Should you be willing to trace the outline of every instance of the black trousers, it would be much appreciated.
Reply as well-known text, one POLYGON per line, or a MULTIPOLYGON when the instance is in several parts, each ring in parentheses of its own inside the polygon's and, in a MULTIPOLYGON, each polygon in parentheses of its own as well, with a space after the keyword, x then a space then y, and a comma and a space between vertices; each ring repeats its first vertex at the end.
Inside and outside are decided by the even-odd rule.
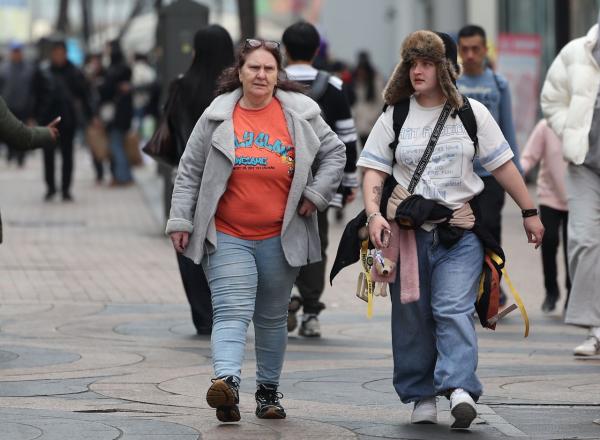
POLYGON ((321 248, 322 261, 306 265, 301 268, 295 283, 303 300, 303 312, 306 314, 319 314, 326 306, 320 301, 325 285, 326 257, 326 251, 328 244, 328 235, 329 225, 326 211, 322 212, 318 212, 318 225, 321 248))
POLYGON ((479 196, 479 200, 481 215, 481 220, 483 225, 493 236, 500 246, 501 244, 501 234, 502 214, 505 198, 505 192, 501 185, 496 180, 493 176, 481 177, 484 183, 484 190, 479 196))
POLYGON ((192 319, 197 332, 201 334, 209 334, 212 328, 212 320, 213 314, 210 289, 205 274, 201 265, 197 265, 190 259, 178 253, 177 254, 177 259, 182 280, 187 298, 191 308, 192 319))
MULTIPOLYGON (((62 170, 61 189, 64 195, 70 193, 72 179, 74 156, 74 133, 62 132, 59 138, 58 150, 60 150, 62 161, 62 170)), ((44 148, 44 174, 48 192, 56 192, 55 173, 55 153, 57 146, 44 148)))
POLYGON ((557 265, 556 258, 560 239, 559 237, 562 231, 563 252, 563 256, 567 272, 566 277, 567 301, 571 286, 570 278, 568 272, 567 239, 567 234, 568 212, 557 210, 548 206, 540 205, 540 217, 545 229, 544 235, 541 247, 542 260, 544 276, 544 281, 546 296, 555 300, 559 298, 559 289, 557 279, 557 265))

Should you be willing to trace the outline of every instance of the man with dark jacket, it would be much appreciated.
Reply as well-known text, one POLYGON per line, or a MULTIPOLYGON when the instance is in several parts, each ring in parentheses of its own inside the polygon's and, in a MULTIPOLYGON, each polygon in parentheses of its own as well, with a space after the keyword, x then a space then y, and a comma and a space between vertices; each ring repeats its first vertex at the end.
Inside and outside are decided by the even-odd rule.
MULTIPOLYGON (((289 78, 305 84, 311 88, 308 93, 321 107, 323 118, 345 145, 347 161, 341 186, 329 206, 341 207, 355 199, 358 183, 356 168, 357 153, 356 146, 356 131, 350 108, 342 88, 342 81, 338 78, 316 69, 311 65, 319 49, 320 37, 315 27, 309 23, 301 21, 290 26, 283 32, 282 41, 286 50, 288 65, 285 70, 289 78)), ((300 296, 292 295, 288 315, 288 330, 292 331, 297 325, 296 313, 303 307, 303 317, 298 334, 307 337, 320 337, 321 333, 317 314, 326 306, 320 301, 325 285, 326 249, 328 244, 328 224, 327 211, 318 212, 318 223, 321 245, 322 261, 309 264, 301 268, 296 283, 300 296)))
MULTIPOLYGON (((508 81, 501 75, 493 71, 487 63, 487 40, 485 31, 482 27, 475 25, 467 25, 458 32, 458 49, 462 61, 463 73, 457 80, 457 85, 460 93, 470 98, 474 98, 486 106, 498 124, 510 147, 513 152, 513 162, 519 171, 523 174, 518 158, 520 157, 517 144, 512 112, 511 97, 508 81)), ((492 175, 483 168, 478 157, 474 158, 474 170, 484 183, 484 190, 478 197, 481 208, 482 222, 485 227, 494 237, 498 244, 501 244, 502 211, 505 199, 505 191, 492 175)), ((506 297, 501 290, 501 304, 505 305, 506 297)))
MULTIPOLYGON (((49 63, 45 62, 41 67, 42 73, 51 85, 51 96, 46 115, 42 115, 42 123, 46 123, 55 115, 61 115, 62 119, 59 126, 61 133, 59 143, 62 160, 62 181, 61 188, 63 201, 72 201, 71 189, 74 154, 74 136, 79 123, 78 116, 83 112, 86 117, 91 117, 91 111, 88 89, 83 73, 67 59, 67 55, 65 41, 57 40, 52 43, 49 63)), ((44 150, 45 179, 47 184, 46 201, 50 201, 56 195, 55 170, 55 148, 51 147, 44 150)))

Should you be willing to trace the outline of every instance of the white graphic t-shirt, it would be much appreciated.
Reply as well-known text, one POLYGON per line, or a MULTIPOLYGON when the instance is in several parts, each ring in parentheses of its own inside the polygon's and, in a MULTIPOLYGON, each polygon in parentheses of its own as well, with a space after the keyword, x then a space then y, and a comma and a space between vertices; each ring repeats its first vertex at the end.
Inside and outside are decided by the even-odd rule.
MULTIPOLYGON (((457 209, 483 190, 484 185, 481 179, 473 171, 474 146, 459 117, 449 116, 423 174, 413 193, 435 201, 451 209, 457 209)), ((393 167, 392 152, 389 146, 394 137, 393 124, 393 107, 391 106, 380 116, 370 134, 359 159, 356 165, 377 170, 393 175, 399 184, 407 188, 417 165, 425 150, 443 107, 421 107, 412 96, 408 116, 402 127, 396 152, 396 163, 393 167)), ((512 159, 513 154, 499 127, 485 106, 473 99, 469 99, 477 122, 478 154, 481 163, 486 170, 490 172, 512 159)))

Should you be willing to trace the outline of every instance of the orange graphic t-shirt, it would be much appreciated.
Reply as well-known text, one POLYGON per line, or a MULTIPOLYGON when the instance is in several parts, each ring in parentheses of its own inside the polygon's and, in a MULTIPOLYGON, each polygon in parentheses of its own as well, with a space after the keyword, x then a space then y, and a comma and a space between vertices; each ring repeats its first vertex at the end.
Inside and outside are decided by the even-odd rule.
POLYGON ((294 162, 295 152, 281 105, 274 97, 266 107, 256 110, 245 109, 236 104, 233 114, 233 123, 235 135, 235 164, 225 192, 219 202, 215 216, 216 230, 240 238, 250 240, 260 240, 278 236, 281 232, 285 208, 294 172, 294 162))

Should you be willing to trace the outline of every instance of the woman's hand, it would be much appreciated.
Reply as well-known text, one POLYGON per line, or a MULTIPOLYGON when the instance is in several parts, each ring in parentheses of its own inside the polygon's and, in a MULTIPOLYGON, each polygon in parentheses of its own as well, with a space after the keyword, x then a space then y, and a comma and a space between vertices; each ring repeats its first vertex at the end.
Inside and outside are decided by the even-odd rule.
POLYGON ((523 223, 526 234, 528 239, 528 243, 535 243, 535 250, 541 245, 545 229, 538 215, 535 216, 527 217, 523 219, 523 223))
POLYGON ((188 244, 189 240, 189 232, 179 231, 175 232, 172 232, 170 235, 171 240, 175 249, 179 253, 183 253, 188 244))
POLYGON ((377 249, 382 249, 388 247, 382 242, 383 231, 391 229, 389 224, 385 218, 380 214, 372 217, 369 222, 368 227, 369 237, 371 241, 377 249))
POLYGON ((312 202, 306 198, 303 198, 300 203, 298 210, 298 214, 301 216, 306 217, 310 217, 317 209, 316 205, 312 202))

